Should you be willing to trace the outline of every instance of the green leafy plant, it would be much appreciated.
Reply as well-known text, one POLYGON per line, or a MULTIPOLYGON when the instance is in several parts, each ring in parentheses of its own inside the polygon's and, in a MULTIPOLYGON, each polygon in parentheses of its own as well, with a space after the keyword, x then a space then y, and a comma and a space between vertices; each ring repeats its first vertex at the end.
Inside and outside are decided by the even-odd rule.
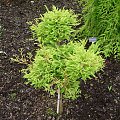
POLYGON ((71 10, 67 10, 63 9, 58 10, 54 5, 52 11, 47 10, 47 11, 44 15, 39 18, 35 20, 35 23, 29 22, 31 30, 32 30, 34 37, 37 37, 38 41, 43 44, 40 44, 40 49, 38 50, 34 60, 33 63, 28 65, 28 68, 23 70, 24 76, 27 80, 26 84, 27 83, 28 83, 32 85, 36 88, 41 88, 53 95, 58 92, 57 113, 63 112, 62 111, 62 94, 64 98, 75 99, 79 96, 80 92, 80 81, 83 80, 85 81, 95 75, 96 72, 102 69, 104 61, 99 54, 98 50, 98 46, 93 44, 88 48, 90 49, 85 49, 86 41, 84 41, 80 43, 76 43, 70 42, 67 44, 60 45, 59 43, 63 42, 63 40, 67 40, 70 41, 70 39, 75 31, 73 28, 78 24, 77 17, 71 10))
POLYGON ((80 91, 79 84, 80 86, 80 79, 84 80, 84 82, 87 78, 91 78, 91 76, 94 76, 96 72, 100 70, 103 66, 103 60, 94 49, 93 44, 88 50, 84 49, 85 43, 86 42, 80 43, 74 43, 70 42, 72 43, 55 48, 54 48, 50 46, 42 47, 42 49, 38 50, 34 60, 33 64, 29 65, 28 68, 23 70, 24 74, 25 72, 24 78, 27 78, 27 83, 29 83, 35 87, 36 88, 42 88, 49 92, 53 95, 57 92, 58 88, 59 88, 61 92, 64 96, 66 98, 76 99, 79 95, 80 91))
POLYGON ((4 29, 3 28, 1 24, 0 25, 0 39, 2 37, 2 33, 4 29))
POLYGON ((48 108, 46 111, 46 112, 48 115, 57 116, 56 112, 51 108, 48 108))
POLYGON ((15 100, 17 96, 17 94, 15 93, 11 93, 10 96, 11 100, 15 100))
POLYGON ((44 44, 48 44, 46 45, 50 44, 54 45, 61 41, 66 39, 69 40, 72 35, 73 32, 74 34, 74 29, 72 28, 78 24, 77 18, 77 15, 74 14, 72 10, 59 9, 54 6, 53 7, 52 11, 49 11, 46 6, 47 11, 46 13, 40 16, 40 18, 35 19, 35 23, 33 25, 33 22, 29 22, 27 23, 31 25, 30 28, 33 32, 33 36, 36 37, 37 37, 38 41, 43 43, 44 44))
POLYGON ((2 30, 2 26, 0 24, 0 38, 1 36, 2 30))
POLYGON ((110 85, 108 87, 109 93, 113 88, 112 87, 114 86, 110 85))
POLYGON ((98 39, 97 43, 106 57, 108 57, 112 55, 116 56, 120 56, 120 1, 118 0, 84 0, 86 3, 83 10, 84 21, 85 23, 81 29, 80 30, 81 35, 83 36, 90 37, 97 37, 98 39))

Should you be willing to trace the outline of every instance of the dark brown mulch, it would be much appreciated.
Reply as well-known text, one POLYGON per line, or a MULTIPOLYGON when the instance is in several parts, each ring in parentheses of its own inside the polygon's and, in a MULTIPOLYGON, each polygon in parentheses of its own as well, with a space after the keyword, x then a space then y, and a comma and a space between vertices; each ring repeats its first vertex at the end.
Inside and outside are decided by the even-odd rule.
MULTIPOLYGON (((20 55, 19 51, 22 47, 24 54, 29 52, 35 55, 35 51, 38 47, 34 40, 33 41, 29 40, 31 37, 31 33, 28 26, 25 22, 32 20, 42 14, 46 11, 44 5, 48 6, 50 8, 54 5, 60 8, 64 7, 70 9, 68 8, 74 9, 75 13, 80 13, 81 9, 78 4, 75 0, 35 0, 34 3, 29 0, 21 0, 17 3, 16 0, 12 0, 14 1, 10 3, 1 2, 0 15, 2 30, 2 34, 0 38, 0 97, 0 120, 57 120, 56 109, 56 97, 52 96, 45 92, 41 90, 36 90, 30 86, 24 84, 25 80, 22 77, 20 70, 26 67, 26 65, 13 62, 12 63, 10 59, 16 54, 20 55)), ((88 80, 86 84, 81 80, 81 97, 74 101, 70 100, 63 100, 64 110, 62 117, 60 117, 60 120, 120 120, 120 114, 119 116, 120 110, 120 62, 113 60, 106 60, 106 65, 103 72, 97 74, 97 78, 91 79, 93 80, 88 80)))

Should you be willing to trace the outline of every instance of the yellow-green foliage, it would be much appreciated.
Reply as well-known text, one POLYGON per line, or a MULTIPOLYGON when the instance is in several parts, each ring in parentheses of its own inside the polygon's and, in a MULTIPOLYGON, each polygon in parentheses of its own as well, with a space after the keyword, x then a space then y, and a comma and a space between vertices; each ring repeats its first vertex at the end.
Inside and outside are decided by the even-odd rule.
POLYGON ((57 90, 59 87, 61 91, 65 98, 69 98, 74 99, 78 97, 80 92, 80 83, 81 79, 85 81, 88 78, 90 78, 95 75, 96 72, 100 70, 103 66, 103 59, 98 54, 96 51, 96 47, 94 44, 87 50, 84 48, 85 44, 85 42, 79 43, 74 43, 72 42, 66 45, 60 46, 59 46, 55 48, 50 46, 41 47, 41 49, 37 51, 33 64, 29 65, 29 66, 27 69, 23 70, 25 74, 23 78, 27 78, 28 82, 36 88, 42 88, 48 91, 52 94, 54 94, 57 90))
POLYGON ((120 0, 83 0, 86 2, 85 6, 83 10, 84 17, 84 21, 85 23, 81 29, 82 36, 91 37, 96 37, 98 38, 98 42, 97 43, 103 52, 106 57, 109 56, 113 55, 116 56, 120 55, 120 0))
POLYGON ((53 11, 49 11, 49 9, 44 15, 39 18, 41 19, 37 19, 35 24, 32 24, 31 29, 33 32, 34 36, 36 36, 39 42, 42 42, 40 49, 38 50, 34 60, 33 63, 28 65, 28 68, 23 70, 24 74, 24 78, 26 78, 28 83, 32 85, 36 88, 42 88, 54 95, 57 91, 59 88, 62 94, 63 94, 65 98, 69 98, 74 99, 78 97, 80 92, 80 81, 83 80, 87 80, 87 78, 90 78, 95 75, 96 72, 102 69, 104 61, 96 50, 98 49, 98 46, 93 44, 89 49, 85 49, 85 46, 86 42, 84 41, 81 43, 75 43, 71 42, 66 45, 59 45, 56 43, 60 42, 65 39, 69 40, 71 36, 71 34, 74 33, 73 25, 74 27, 77 23, 77 17, 72 11, 66 10, 65 9, 59 10, 55 7, 53 7, 53 11))
POLYGON ((76 26, 77 24, 77 15, 74 14, 72 10, 58 9, 54 6, 53 5, 53 10, 51 11, 50 12, 47 8, 47 12, 45 14, 41 15, 41 17, 36 19, 35 22, 35 24, 32 24, 30 21, 29 24, 31 24, 31 27, 30 27, 33 32, 34 37, 36 36, 39 42, 41 42, 46 45, 50 44, 55 45, 56 43, 66 39, 69 40, 71 36, 74 31, 73 26, 76 26))

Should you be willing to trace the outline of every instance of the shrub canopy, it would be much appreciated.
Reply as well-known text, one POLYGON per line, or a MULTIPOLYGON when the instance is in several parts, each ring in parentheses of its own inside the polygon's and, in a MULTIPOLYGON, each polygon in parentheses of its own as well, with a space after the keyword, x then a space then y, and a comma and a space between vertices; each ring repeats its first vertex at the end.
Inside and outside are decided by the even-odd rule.
POLYGON ((85 42, 79 43, 74 43, 72 42, 66 45, 60 46, 56 48, 49 46, 43 47, 39 50, 38 50, 34 60, 33 64, 28 67, 24 72, 25 73, 24 78, 27 78, 29 83, 35 87, 36 88, 43 88, 47 91, 48 91, 52 94, 54 94, 57 90, 59 87, 65 98, 70 98, 74 99, 77 98, 80 92, 80 80, 86 80, 87 78, 91 78, 91 76, 94 76, 96 72, 100 70, 103 66, 103 60, 98 54, 96 51, 96 47, 93 45, 87 50, 84 48, 85 44, 85 42))
POLYGON ((72 10, 58 9, 54 6, 53 5, 53 10, 51 11, 50 12, 47 8, 47 12, 45 14, 41 15, 41 17, 36 19, 35 22, 35 24, 33 24, 30 22, 29 22, 31 25, 31 27, 30 27, 33 32, 33 35, 37 37, 38 41, 43 43, 44 45, 48 44, 46 45, 52 44, 52 45, 56 44, 56 43, 66 39, 69 40, 72 35, 72 33, 74 33, 73 25, 74 26, 76 26, 78 21, 77 20, 77 15, 74 14, 72 10))

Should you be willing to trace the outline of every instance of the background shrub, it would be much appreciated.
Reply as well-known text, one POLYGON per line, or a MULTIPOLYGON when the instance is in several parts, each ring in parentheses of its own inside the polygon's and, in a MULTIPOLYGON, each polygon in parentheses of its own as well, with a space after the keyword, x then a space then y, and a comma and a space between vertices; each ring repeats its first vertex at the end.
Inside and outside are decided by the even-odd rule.
POLYGON ((33 32, 34 37, 36 36, 39 42, 42 42, 44 44, 52 44, 52 45, 56 44, 56 43, 66 39, 68 40, 74 32, 73 26, 76 26, 77 24, 77 15, 74 14, 72 10, 59 9, 59 10, 54 6, 53 5, 53 10, 51 11, 50 12, 47 8, 47 12, 45 14, 41 15, 41 17, 36 19, 35 22, 35 24, 32 24, 30 21, 29 24, 31 24, 31 27, 30 27, 33 32))
POLYGON ((97 43, 100 47, 106 57, 109 57, 111 55, 117 56, 120 55, 120 0, 83 0, 87 2, 86 3, 83 10, 84 17, 84 21, 85 23, 81 29, 80 31, 82 34, 82 36, 91 37, 96 37, 98 38, 98 42, 97 43))
POLYGON ((34 60, 33 64, 29 65, 29 67, 22 71, 25 73, 24 78, 27 78, 28 82, 36 88, 42 88, 48 91, 52 94, 55 94, 58 88, 60 89, 65 98, 69 98, 74 99, 78 97, 80 92, 80 79, 85 80, 88 78, 90 78, 95 75, 96 72, 100 70, 103 66, 103 60, 98 54, 98 52, 96 52, 96 46, 94 45, 91 46, 88 50, 84 49, 85 43, 85 41, 81 43, 72 43, 72 42, 66 45, 60 46, 56 48, 49 46, 42 47, 40 50, 38 50, 34 60))

